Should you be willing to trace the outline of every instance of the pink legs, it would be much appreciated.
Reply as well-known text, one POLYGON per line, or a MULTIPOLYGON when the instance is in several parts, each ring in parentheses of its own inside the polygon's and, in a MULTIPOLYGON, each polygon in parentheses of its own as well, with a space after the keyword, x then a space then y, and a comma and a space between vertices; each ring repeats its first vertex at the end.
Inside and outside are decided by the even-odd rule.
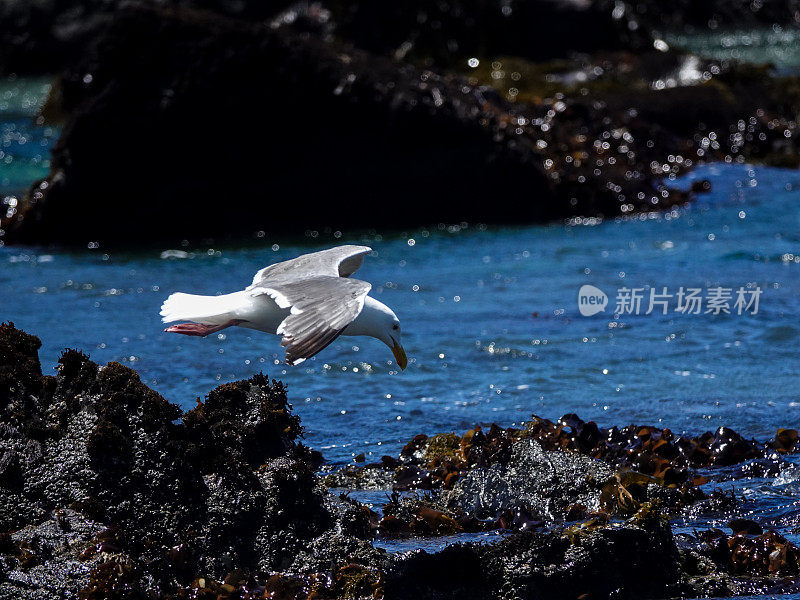
POLYGON ((234 319, 219 325, 208 325, 196 323, 183 323, 171 326, 163 331, 167 332, 177 333, 192 336, 204 337, 222 330, 226 328, 240 324, 245 321, 238 319, 234 319))

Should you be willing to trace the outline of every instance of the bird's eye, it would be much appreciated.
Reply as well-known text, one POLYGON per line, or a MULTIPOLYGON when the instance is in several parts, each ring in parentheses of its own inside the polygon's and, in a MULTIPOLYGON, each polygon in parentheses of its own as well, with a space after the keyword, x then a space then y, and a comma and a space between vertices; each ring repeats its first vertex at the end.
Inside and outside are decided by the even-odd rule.
POLYGON ((398 324, 394 324, 393 326, 393 330, 397 330, 399 329, 399 325, 398 324))

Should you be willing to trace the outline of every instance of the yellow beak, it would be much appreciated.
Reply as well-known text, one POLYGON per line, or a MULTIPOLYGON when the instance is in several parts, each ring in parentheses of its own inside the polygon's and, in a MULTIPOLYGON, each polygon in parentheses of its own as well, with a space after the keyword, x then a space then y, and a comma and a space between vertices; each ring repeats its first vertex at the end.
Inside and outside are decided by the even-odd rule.
POLYGON ((392 337, 392 340, 394 343, 392 350, 397 363, 401 370, 405 370, 408 364, 408 360, 405 352, 403 347, 399 344, 392 337))

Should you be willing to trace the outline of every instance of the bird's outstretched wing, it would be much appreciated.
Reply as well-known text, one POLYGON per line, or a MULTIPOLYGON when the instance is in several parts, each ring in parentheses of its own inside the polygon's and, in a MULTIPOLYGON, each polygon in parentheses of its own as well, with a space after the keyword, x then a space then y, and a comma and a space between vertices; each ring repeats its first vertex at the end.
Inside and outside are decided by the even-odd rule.
POLYGON ((349 277, 363 264, 364 256, 372 249, 366 246, 348 245, 337 247, 307 254, 268 266, 257 272, 253 280, 252 286, 263 285, 270 279, 287 275, 294 277, 310 275, 316 275, 336 277, 349 277))
POLYGON ((282 308, 291 308, 290 313, 279 326, 276 333, 282 336, 282 344, 286 349, 286 361, 293 365, 313 356, 335 340, 341 333, 358 315, 364 307, 365 298, 371 288, 371 284, 359 280, 327 275, 313 275, 306 277, 271 277, 262 284, 253 284, 248 290, 252 296, 267 294, 282 308))

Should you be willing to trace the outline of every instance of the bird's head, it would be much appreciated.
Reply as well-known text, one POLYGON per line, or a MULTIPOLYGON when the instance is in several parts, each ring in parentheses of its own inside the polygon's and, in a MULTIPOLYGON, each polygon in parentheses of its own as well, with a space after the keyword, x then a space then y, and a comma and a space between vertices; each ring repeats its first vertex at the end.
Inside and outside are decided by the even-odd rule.
POLYGON ((402 345, 402 334, 399 320, 393 311, 387 306, 371 297, 367 296, 362 310, 353 322, 344 330, 343 335, 357 336, 361 335, 373 337, 381 341, 391 349, 399 367, 404 370, 407 366, 408 360, 402 345))
POLYGON ((386 338, 381 338, 391 349, 398 365, 404 371, 408 362, 406 354, 401 342, 402 333, 399 321, 395 315, 394 317, 386 338))
POLYGON ((383 342, 391 349, 399 367, 404 371, 407 366, 408 360, 404 349, 402 345, 402 332, 399 320, 395 314, 388 306, 369 298, 374 301, 374 305, 377 310, 373 313, 374 318, 372 335, 383 342))

